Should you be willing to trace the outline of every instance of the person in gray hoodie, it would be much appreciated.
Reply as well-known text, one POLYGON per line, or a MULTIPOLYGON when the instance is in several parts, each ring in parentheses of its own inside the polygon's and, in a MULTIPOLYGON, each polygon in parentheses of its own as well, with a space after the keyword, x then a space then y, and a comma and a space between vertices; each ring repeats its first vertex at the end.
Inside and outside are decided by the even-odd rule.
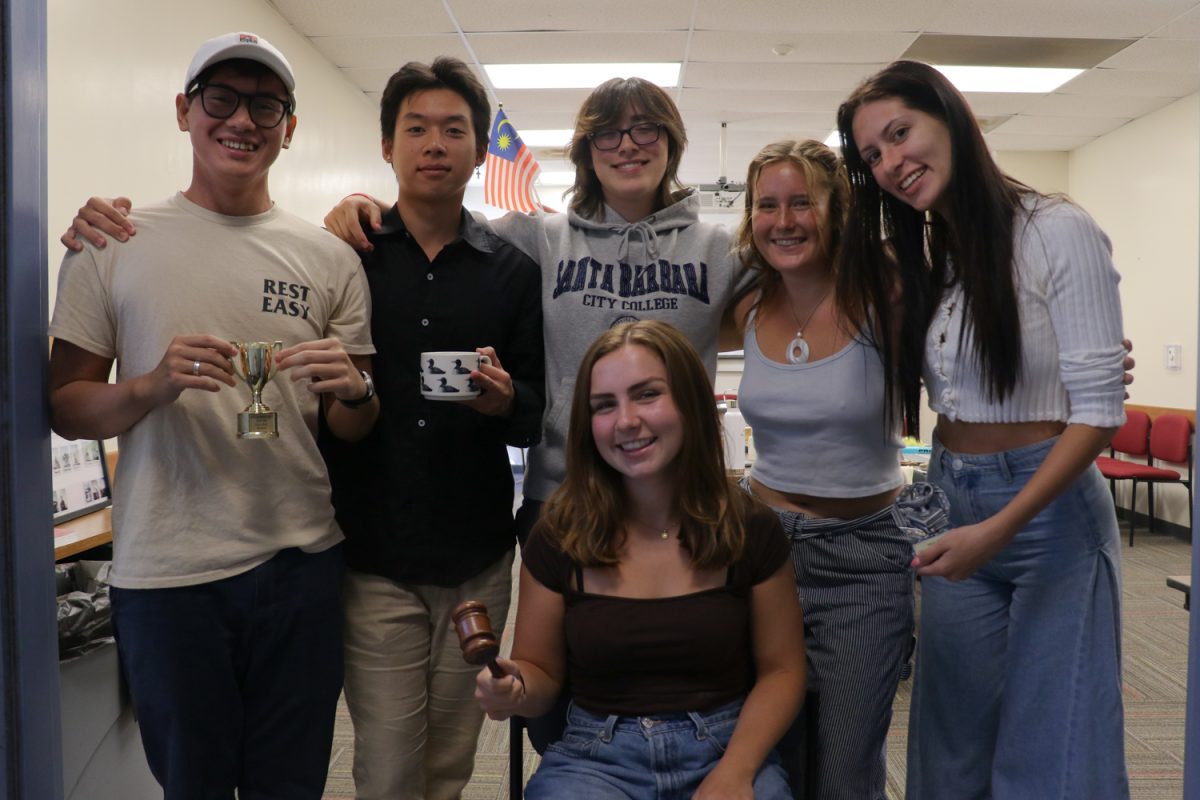
MULTIPOLYGON (((620 323, 649 319, 667 321, 686 335, 702 357, 711 377, 715 376, 719 333, 723 312, 741 286, 745 272, 732 252, 732 234, 721 226, 699 221, 699 195, 678 182, 678 169, 688 140, 678 107, 664 90, 640 78, 614 78, 595 88, 581 106, 567 152, 577 171, 568 213, 511 213, 490 222, 496 233, 530 255, 541 266, 547 397, 542 443, 531 449, 516 523, 523 542, 546 500, 565 476, 565 445, 575 371, 589 345, 604 331, 620 323)), ((325 217, 326 228, 360 250, 370 246, 363 228, 378 226, 382 207, 371 197, 351 194, 325 217)))

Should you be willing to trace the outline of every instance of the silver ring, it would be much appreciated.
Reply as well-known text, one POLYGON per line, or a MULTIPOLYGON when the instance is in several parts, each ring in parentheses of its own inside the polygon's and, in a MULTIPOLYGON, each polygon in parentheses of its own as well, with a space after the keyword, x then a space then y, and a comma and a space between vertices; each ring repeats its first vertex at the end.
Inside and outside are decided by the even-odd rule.
POLYGON ((198 376, 200 375, 201 362, 197 360, 193 362, 192 374, 198 376))

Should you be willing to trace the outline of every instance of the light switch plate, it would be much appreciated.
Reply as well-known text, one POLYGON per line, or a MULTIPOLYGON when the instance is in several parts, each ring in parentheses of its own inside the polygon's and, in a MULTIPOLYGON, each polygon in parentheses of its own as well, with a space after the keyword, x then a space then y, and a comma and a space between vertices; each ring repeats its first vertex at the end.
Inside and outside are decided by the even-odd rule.
POLYGON ((1182 369, 1182 346, 1179 344, 1166 344, 1164 347, 1164 367, 1170 371, 1177 371, 1182 369))

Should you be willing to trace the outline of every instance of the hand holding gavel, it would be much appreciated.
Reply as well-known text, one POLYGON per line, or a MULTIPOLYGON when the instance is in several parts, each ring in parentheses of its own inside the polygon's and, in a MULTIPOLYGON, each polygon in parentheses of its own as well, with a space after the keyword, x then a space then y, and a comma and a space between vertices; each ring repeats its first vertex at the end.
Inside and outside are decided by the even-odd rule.
POLYGON ((525 695, 524 681, 517 666, 507 661, 508 672, 498 664, 499 645, 491 626, 486 607, 481 601, 468 600, 458 605, 451 613, 465 661, 473 665, 486 665, 490 678, 481 671, 477 679, 476 697, 490 718, 501 721, 516 712, 516 706, 525 695), (503 690, 497 683, 505 678, 512 678, 512 684, 505 684, 503 690), (519 695, 514 696, 513 691, 518 684, 520 688, 519 695))

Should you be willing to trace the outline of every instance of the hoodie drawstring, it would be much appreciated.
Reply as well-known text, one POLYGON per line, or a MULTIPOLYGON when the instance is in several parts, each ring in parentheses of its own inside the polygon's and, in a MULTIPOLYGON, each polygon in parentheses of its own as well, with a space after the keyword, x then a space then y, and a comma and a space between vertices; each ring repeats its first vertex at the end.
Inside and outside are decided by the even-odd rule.
POLYGON ((653 217, 649 217, 627 226, 622 229, 613 229, 622 233, 617 255, 619 262, 629 263, 628 257, 631 237, 636 233, 643 245, 646 256, 646 263, 650 264, 656 262, 659 250, 657 233, 651 224, 653 217))

